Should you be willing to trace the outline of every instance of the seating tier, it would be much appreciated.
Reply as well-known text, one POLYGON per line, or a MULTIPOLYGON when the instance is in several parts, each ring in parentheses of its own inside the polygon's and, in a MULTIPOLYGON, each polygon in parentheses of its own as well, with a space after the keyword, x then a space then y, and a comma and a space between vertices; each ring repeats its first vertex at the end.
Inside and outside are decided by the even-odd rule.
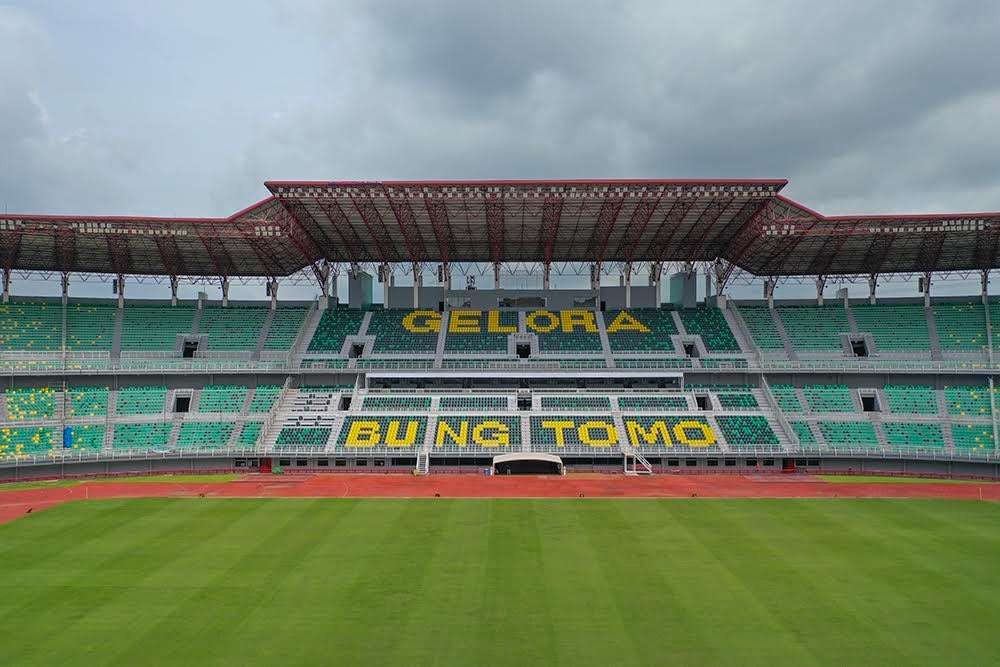
POLYGON ((609 310, 604 315, 610 349, 615 352, 644 351, 670 353, 675 352, 671 336, 678 333, 671 310, 648 308, 625 310, 609 310))
POLYGON ((175 351, 177 346, 177 336, 191 334, 193 327, 193 322, 196 311, 195 307, 182 305, 175 306, 165 305, 136 304, 125 306, 122 318, 121 351, 175 351))
POLYGON ((796 350, 809 351, 842 351, 841 334, 851 332, 846 312, 841 304, 822 306, 803 305, 799 306, 779 306, 777 310, 790 341, 796 350))
POLYGON ((683 309, 678 312, 688 334, 700 335, 708 352, 740 352, 740 347, 730 328, 723 312, 717 307, 704 306, 692 309, 683 309))
POLYGON ((339 308, 331 308, 324 311, 308 347, 308 352, 332 352, 337 354, 341 352, 345 338, 349 336, 357 335, 361 324, 364 318, 364 311, 339 308))
POLYGON ((860 333, 871 333, 877 347, 881 351, 904 352, 926 352, 930 347, 930 337, 924 308, 922 304, 862 304, 850 306, 860 333))

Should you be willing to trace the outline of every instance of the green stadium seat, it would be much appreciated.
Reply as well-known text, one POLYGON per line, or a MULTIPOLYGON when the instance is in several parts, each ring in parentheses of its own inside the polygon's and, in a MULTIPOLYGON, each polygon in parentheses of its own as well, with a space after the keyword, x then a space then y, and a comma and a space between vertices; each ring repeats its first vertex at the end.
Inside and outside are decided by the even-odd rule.
POLYGON ((166 407, 167 388, 163 386, 149 386, 145 387, 121 387, 117 393, 116 414, 124 416, 161 413, 166 407))
POLYGON ((540 400, 540 410, 591 411, 607 411, 611 409, 610 398, 606 396, 542 396, 540 400))
POLYGON ((700 335, 708 352, 740 352, 740 347, 730 328, 723 312, 718 307, 705 306, 692 309, 681 309, 679 314, 687 334, 700 335))
POLYGON ((427 418, 408 415, 367 415, 361 416, 351 415, 345 419, 337 438, 337 448, 350 451, 362 450, 395 451, 403 450, 416 451, 423 447, 426 430, 427 418))
POLYGON ((359 310, 352 310, 340 308, 329 308, 323 312, 315 332, 308 347, 308 352, 331 352, 337 354, 341 352, 346 337, 357 335, 365 313, 359 310))
POLYGON ((494 454, 521 450, 521 424, 520 417, 456 415, 439 416, 434 436, 433 451, 437 453, 467 453, 471 451, 485 451, 494 454))
POLYGON ((414 329, 429 328, 440 329, 440 321, 428 316, 418 315, 422 313, 429 313, 436 316, 436 311, 422 311, 391 309, 389 310, 373 310, 366 334, 375 336, 375 344, 373 349, 374 353, 393 354, 424 353, 429 354, 436 352, 437 342, 439 335, 437 330, 425 332, 417 332, 407 329, 407 325, 414 329))
POLYGON ((762 351, 775 351, 784 349, 783 343, 769 307, 765 306, 739 306, 738 310, 755 345, 762 351))
POLYGON ((402 411, 406 412, 415 411, 426 411, 430 410, 431 404, 431 397, 427 396, 365 396, 363 403, 363 410, 382 411, 391 411, 389 412, 402 411))
POLYGON ((802 305, 792 306, 781 306, 776 309, 795 350, 808 351, 839 351, 843 349, 840 334, 851 332, 846 312, 841 304, 821 306, 802 305))
POLYGON ((811 410, 815 412, 857 412, 855 404, 852 398, 851 391, 846 385, 806 385, 802 389, 811 410))
POLYGON ((497 310, 493 311, 471 311, 453 310, 450 315, 449 329, 445 341, 445 353, 464 353, 479 352, 506 353, 508 336, 517 331, 519 317, 516 311, 497 310), (499 331, 490 331, 490 322, 494 320, 499 331), (467 312, 468 316, 462 319, 457 319, 467 312), (479 315, 472 318, 474 313, 479 315), (468 325, 463 324, 467 321, 468 325))
POLYGON ((5 390, 5 395, 7 418, 11 421, 38 420, 55 417, 56 412, 56 406, 59 393, 48 386, 35 388, 9 388, 5 390))
POLYGON ((780 409, 786 412, 803 412, 804 410, 795 388, 793 385, 773 384, 770 387, 776 402, 780 409))
POLYGON ((110 391, 105 387, 72 387, 67 389, 67 417, 94 417, 107 415, 110 391))
POLYGON ((837 445, 871 447, 877 447, 879 444, 877 436, 872 423, 868 421, 847 421, 843 422, 821 421, 819 425, 824 439, 828 445, 837 445))
POLYGON ((619 409, 623 411, 664 410, 690 410, 688 401, 685 396, 618 396, 618 403, 619 409))
POLYGON ((239 385, 209 385, 202 389, 198 402, 198 412, 215 412, 237 413, 241 411, 249 391, 248 387, 239 385))
POLYGON ((940 425, 935 424, 908 422, 897 422, 885 421, 883 427, 887 442, 891 447, 906 448, 941 448, 945 445, 940 425))
POLYGON ((176 444, 176 448, 185 450, 194 449, 216 449, 227 447, 235 425, 231 422, 201 422, 185 421, 181 425, 176 444))
POLYGON ((482 396, 475 395, 471 396, 445 396, 440 398, 439 403, 439 409, 442 411, 466 411, 499 412, 508 410, 508 398, 505 396, 482 396))
POLYGON ((990 417, 992 413, 989 389, 986 385, 977 385, 944 387, 944 395, 948 408, 948 413, 953 416, 968 417, 990 417))
POLYGON ((333 429, 326 427, 283 427, 276 438, 275 448, 301 449, 308 448, 317 448, 321 449, 325 447, 333 429))
POLYGON ((602 349, 601 341, 596 322, 596 312, 589 309, 577 309, 566 311, 530 311, 526 316, 526 328, 529 333, 535 333, 538 340, 539 351, 543 353, 600 353, 602 349), (570 327, 566 323, 577 316, 581 316, 581 321, 593 322, 593 330, 589 331, 587 325, 576 324, 570 327))
POLYGON ((878 350, 896 352, 927 352, 930 348, 930 336, 923 304, 861 304, 850 306, 860 333, 871 333, 878 350))
POLYGON ((258 385, 255 389, 248 408, 248 413, 264 413, 268 412, 273 408, 281 393, 282 387, 277 385, 258 385))
POLYGON ((738 416, 717 416, 716 420, 728 444, 732 447, 760 445, 772 445, 779 444, 779 440, 765 417, 757 415, 740 415, 738 416))
POLYGON ((305 321, 309 308, 302 306, 279 306, 274 312, 272 322, 263 346, 264 351, 283 351, 291 349, 305 321))
POLYGON ((943 351, 964 352, 981 352, 987 348, 987 337, 985 311, 983 304, 978 302, 956 302, 936 303, 932 305, 940 346, 943 351))
POLYGON ((256 306, 230 306, 225 307, 213 306, 204 306, 199 325, 199 334, 207 337, 207 350, 226 351, 251 351, 256 348, 260 334, 269 312, 269 308, 256 306))
POLYGON ((56 352, 62 350, 62 301, 13 301, 6 304, 0 304, 0 351, 56 352))
POLYGON ((243 426, 238 437, 236 444, 236 448, 245 449, 256 447, 259 441, 263 426, 263 422, 246 422, 243 426))
POLYGON ((70 449, 65 448, 65 442, 63 451, 71 452, 76 451, 99 452, 104 448, 104 442, 106 429, 104 425, 97 425, 90 424, 86 425, 70 425, 72 441, 70 449))
POLYGON ((756 399, 751 393, 717 393, 717 397, 723 410, 755 410, 760 408, 756 399))
POLYGON ((808 422, 802 421, 791 421, 790 424, 792 428, 799 440, 800 444, 805 445, 814 445, 817 441, 815 436, 808 422))
POLYGON ((671 310, 649 308, 627 310, 611 310, 604 313, 608 339, 611 350, 616 352, 643 351, 671 353, 675 352, 671 336, 678 333, 671 310), (634 329, 634 321, 640 322, 649 332, 634 329))
POLYGON ((584 417, 555 414, 551 415, 530 417, 531 448, 535 451, 606 453, 617 453, 621 450, 618 445, 620 436, 614 426, 614 422, 610 414, 598 414, 584 417))
POLYGON ((904 414, 938 414, 937 395, 933 387, 925 386, 901 385, 885 385, 883 392, 890 412, 904 414))
POLYGON ((113 448, 118 449, 124 449, 150 451, 164 451, 168 449, 168 444, 173 425, 172 423, 141 423, 137 424, 119 423, 114 425, 113 440, 113 448))
POLYGON ((60 444, 57 438, 57 431, 49 427, 14 427, 0 426, 0 457, 5 458, 28 456, 37 456, 60 452, 60 444))
POLYGON ((629 414, 622 417, 626 435, 626 440, 631 446, 640 451, 659 454, 674 451, 718 451, 719 443, 716 432, 705 417, 697 416, 667 415, 648 414, 634 415, 629 414))
POLYGON ((174 351, 177 345, 176 340, 178 335, 188 335, 192 333, 194 317, 196 313, 196 307, 185 305, 172 306, 168 305, 136 304, 132 305, 126 304, 122 315, 121 351, 174 351))
POLYGON ((111 351, 113 343, 117 311, 117 305, 80 303, 70 303, 67 308, 67 328, 66 345, 68 351, 111 351))
POLYGON ((993 431, 992 424, 966 424, 952 423, 951 426, 953 442, 955 448, 964 450, 971 449, 983 449, 995 451, 996 447, 993 431))

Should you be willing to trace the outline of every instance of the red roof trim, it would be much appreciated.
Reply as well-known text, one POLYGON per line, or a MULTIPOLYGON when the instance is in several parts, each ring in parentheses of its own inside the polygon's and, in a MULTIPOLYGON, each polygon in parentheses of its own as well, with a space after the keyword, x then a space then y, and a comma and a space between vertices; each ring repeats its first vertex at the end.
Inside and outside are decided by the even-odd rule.
POLYGON ((387 186, 407 187, 486 186, 528 186, 625 185, 765 185, 784 187, 788 183, 787 179, 658 179, 638 178, 636 179, 467 179, 445 180, 390 180, 376 181, 354 180, 330 181, 291 180, 287 181, 265 181, 265 187, 271 188, 282 187, 343 187, 376 184, 387 186))

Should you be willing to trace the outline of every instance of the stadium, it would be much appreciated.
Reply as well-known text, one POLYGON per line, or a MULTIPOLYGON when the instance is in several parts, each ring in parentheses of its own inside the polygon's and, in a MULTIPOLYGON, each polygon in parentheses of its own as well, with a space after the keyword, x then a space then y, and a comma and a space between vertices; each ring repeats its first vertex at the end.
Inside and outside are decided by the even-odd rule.
MULTIPOLYGON (((101 657, 91 640, 140 609, 136 640, 102 656, 109 662, 141 661, 153 638, 162 662, 310 662, 319 655, 386 664, 556 662, 681 663, 987 662, 1000 609, 989 590, 995 556, 995 504, 934 500, 746 501, 591 501, 589 496, 913 496, 1000 500, 996 387, 1000 300, 987 292, 1000 250, 1000 213, 826 216, 783 196, 784 179, 727 180, 270 181, 267 198, 227 218, 0 215, 0 372, 0 480, 11 482, 0 513, 6 520, 45 508, 0 528, 0 546, 21 577, 52 577, 77 591, 75 599, 48 588, 38 625, 0 653, 8 664, 101 657), (821 483, 822 475, 844 474, 940 480, 878 485, 821 483), (980 286, 978 295, 934 296, 933 287, 953 275, 980 286), (41 277, 61 286, 61 297, 24 294, 20 284, 41 277), (325 501, 262 496, 434 497, 427 500, 325 501), (581 501, 460 501, 467 497, 589 497, 581 501), (78 280, 106 285, 108 298, 75 297, 78 280), (913 602, 939 595, 944 582, 956 592, 931 610, 913 602), (282 286, 317 289, 314 299, 282 298, 282 286), (760 299, 730 297, 735 285, 760 286, 760 299), (258 300, 229 299, 233 285, 260 291, 258 300), (134 476, 186 475, 159 487, 134 476), (885 283, 903 284, 913 296, 885 296, 885 283), (149 284, 171 289, 169 299, 146 298, 149 284), (537 280, 539 286, 501 286, 515 275, 537 280), (445 606, 455 614, 430 638, 445 606), (72 624, 68 636, 51 638, 59 624, 72 624), (669 649, 655 641, 667 626, 669 649)), ((12 600, 6 616, 34 608, 32 589, 1 579, 12 600)))

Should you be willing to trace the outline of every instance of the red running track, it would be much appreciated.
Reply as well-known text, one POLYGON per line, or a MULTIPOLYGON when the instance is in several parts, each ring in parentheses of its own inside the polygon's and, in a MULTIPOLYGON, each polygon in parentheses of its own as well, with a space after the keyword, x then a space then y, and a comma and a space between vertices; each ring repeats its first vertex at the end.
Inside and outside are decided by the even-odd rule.
POLYGON ((0 523, 64 502, 93 499, 153 497, 373 497, 414 498, 429 497, 468 498, 555 498, 586 497, 615 498, 670 498, 693 497, 730 498, 941 498, 1000 501, 1000 483, 833 483, 803 476, 669 475, 630 477, 619 475, 595 475, 492 477, 469 475, 446 475, 419 477, 408 475, 339 475, 293 475, 289 476, 249 475, 236 481, 215 483, 155 482, 85 482, 69 487, 36 488, 4 491, 0 484, 0 523))

